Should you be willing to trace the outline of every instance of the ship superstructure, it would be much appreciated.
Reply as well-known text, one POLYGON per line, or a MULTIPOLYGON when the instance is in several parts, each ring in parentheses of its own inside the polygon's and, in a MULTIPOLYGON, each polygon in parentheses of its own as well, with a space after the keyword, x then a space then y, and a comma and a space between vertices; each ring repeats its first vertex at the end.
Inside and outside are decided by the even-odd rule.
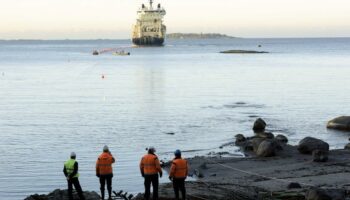
POLYGON ((166 27, 163 23, 163 18, 166 14, 166 12, 159 3, 154 9, 153 5, 153 0, 149 0, 149 5, 147 6, 143 4, 141 8, 137 12, 138 17, 136 23, 133 28, 132 38, 132 42, 137 45, 163 45, 165 39, 166 31, 166 27))

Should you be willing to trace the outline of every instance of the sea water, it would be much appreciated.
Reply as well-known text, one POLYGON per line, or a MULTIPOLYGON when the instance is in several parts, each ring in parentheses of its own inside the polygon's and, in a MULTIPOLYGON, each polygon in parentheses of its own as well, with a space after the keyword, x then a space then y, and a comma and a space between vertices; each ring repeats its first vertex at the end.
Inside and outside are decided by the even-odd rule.
MULTIPOLYGON (((169 160, 174 150, 181 149, 185 157, 224 151, 239 156, 238 148, 231 146, 220 149, 220 145, 234 141, 234 134, 254 135, 251 130, 255 118, 260 117, 267 121, 269 131, 287 136, 293 145, 306 136, 313 136, 327 141, 332 148, 342 148, 348 141, 349 133, 326 130, 326 122, 334 117, 350 114, 350 38, 317 38, 313 39, 222 39, 200 40, 168 40, 164 47, 133 48, 128 40, 62 41, 0 41, 0 199, 17 200, 34 193, 47 193, 57 188, 66 189, 66 182, 62 172, 64 162, 72 151, 76 152, 79 165, 80 181, 84 190, 99 191, 99 184, 95 172, 95 161, 106 143, 115 157, 113 189, 137 193, 143 190, 143 180, 139 173, 139 162, 147 146, 155 146, 160 159, 169 160), (110 52, 95 56, 91 55, 94 49, 99 49, 116 48, 131 52, 131 56, 115 56, 110 52), (218 52, 232 49, 268 51, 268 54, 222 54, 218 52)), ((167 182, 166 173, 160 181, 167 182)))

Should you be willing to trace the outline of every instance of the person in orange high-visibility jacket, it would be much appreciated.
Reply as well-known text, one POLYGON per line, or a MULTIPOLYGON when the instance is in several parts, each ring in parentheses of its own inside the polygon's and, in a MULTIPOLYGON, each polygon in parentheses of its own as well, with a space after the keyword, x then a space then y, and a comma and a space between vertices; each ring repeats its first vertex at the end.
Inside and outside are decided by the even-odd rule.
POLYGON ((144 178, 144 182, 145 190, 144 198, 145 200, 149 200, 150 196, 150 189, 152 183, 153 191, 153 200, 157 200, 158 198, 158 194, 159 176, 162 177, 162 170, 160 166, 160 162, 155 154, 155 150, 156 151, 154 147, 149 147, 148 150, 148 154, 142 157, 140 164, 140 168, 141 174, 144 178))
POLYGON ((110 199, 112 199, 111 194, 112 196, 112 182, 113 172, 112 165, 115 161, 115 160, 110 151, 107 145, 106 144, 103 148, 103 152, 98 158, 96 164, 96 176, 99 177, 100 183, 100 188, 102 200, 104 200, 105 189, 105 185, 107 182, 107 187, 109 198, 110 199))
POLYGON ((176 200, 179 200, 179 190, 181 190, 182 195, 182 199, 184 200, 186 199, 186 195, 185 180, 188 174, 188 164, 186 160, 181 157, 181 152, 180 150, 176 150, 174 153, 175 157, 173 160, 171 165, 169 179, 173 182, 173 186, 176 200))

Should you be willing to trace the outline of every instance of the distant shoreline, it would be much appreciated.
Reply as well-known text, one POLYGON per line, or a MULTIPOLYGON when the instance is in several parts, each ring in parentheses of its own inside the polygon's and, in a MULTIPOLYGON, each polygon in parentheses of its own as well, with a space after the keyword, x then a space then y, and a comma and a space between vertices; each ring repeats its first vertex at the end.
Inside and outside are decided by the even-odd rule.
POLYGON ((236 37, 230 36, 225 34, 215 33, 169 33, 171 34, 167 34, 166 37, 168 39, 234 39, 238 37, 236 37))

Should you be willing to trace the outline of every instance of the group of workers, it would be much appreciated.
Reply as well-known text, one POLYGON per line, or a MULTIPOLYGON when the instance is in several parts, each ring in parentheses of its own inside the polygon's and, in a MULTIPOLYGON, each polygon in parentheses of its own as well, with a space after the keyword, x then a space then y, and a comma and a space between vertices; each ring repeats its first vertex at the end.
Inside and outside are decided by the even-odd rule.
MULTIPOLYGON (((163 174, 159 159, 155 153, 156 151, 154 147, 147 148, 148 153, 141 158, 140 165, 140 170, 141 174, 144 179, 145 192, 144 193, 144 200, 150 200, 150 190, 152 184, 153 190, 153 200, 158 200, 158 193, 159 179, 163 174)), ((112 164, 115 163, 115 159, 109 150, 108 146, 103 146, 103 153, 98 158, 96 162, 96 175, 99 179, 100 183, 101 198, 104 200, 105 194, 105 187, 107 184, 108 200, 112 200, 112 185, 113 171, 112 164)), ((174 153, 175 157, 172 162, 169 175, 169 179, 172 181, 176 200, 179 200, 179 193, 181 190, 182 198, 184 200, 186 199, 185 180, 188 174, 188 164, 186 160, 181 157, 181 151, 177 149, 174 153)), ((76 160, 76 154, 72 152, 69 160, 65 162, 63 171, 68 183, 68 194, 69 200, 73 200, 73 185, 78 194, 78 195, 81 200, 85 200, 82 189, 79 182, 78 163, 76 160)))

